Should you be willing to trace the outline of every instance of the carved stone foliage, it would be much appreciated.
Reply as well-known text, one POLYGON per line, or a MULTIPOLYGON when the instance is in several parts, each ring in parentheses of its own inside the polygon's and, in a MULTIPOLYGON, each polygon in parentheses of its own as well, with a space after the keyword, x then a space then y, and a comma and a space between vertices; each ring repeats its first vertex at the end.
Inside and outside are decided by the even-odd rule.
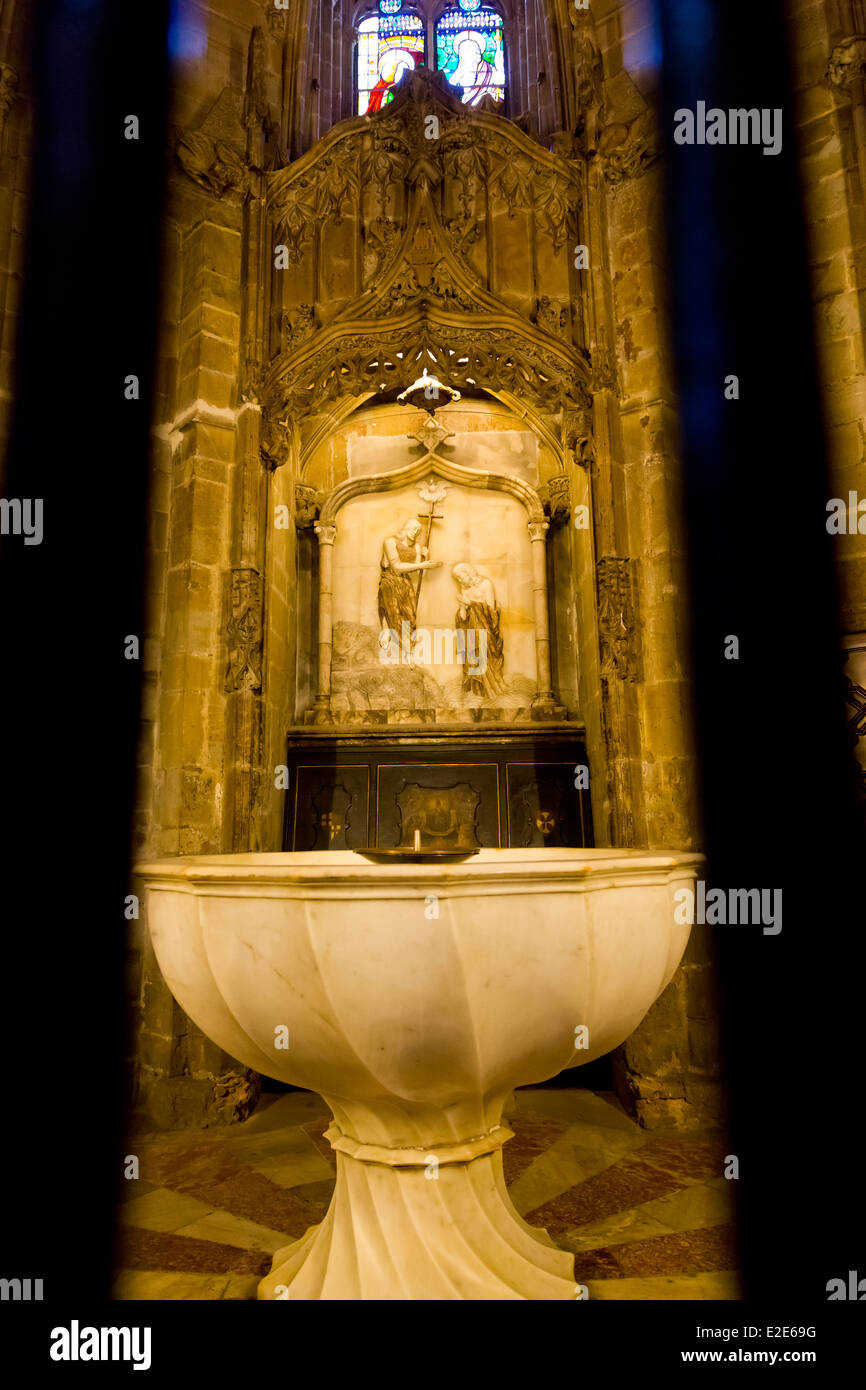
POLYGON ((826 76, 831 84, 840 88, 847 87, 851 82, 863 77, 866 66, 866 36, 856 35, 845 39, 834 47, 829 59, 826 76))
POLYGON ((230 693, 247 689, 258 693, 262 686, 262 646, 263 638, 262 581, 259 572, 250 568, 239 568, 232 571, 230 596, 231 610, 227 627, 228 661, 225 680, 225 690, 230 693))
POLYGON ((416 213, 398 250, 392 250, 393 265, 390 271, 386 271, 378 295, 374 289, 371 303, 358 303, 357 310, 366 316, 383 317, 421 303, 434 302, 446 308, 455 308, 471 312, 478 306, 478 290, 467 276, 466 271, 445 241, 432 204, 425 191, 417 199, 416 213))
POLYGON ((624 557, 608 556, 598 560, 596 565, 601 677, 634 682, 640 680, 640 652, 637 615, 637 596, 633 560, 624 557))
POLYGON ((297 162, 269 177, 268 203, 275 245, 286 245, 293 273, 275 281, 275 294, 284 296, 281 340, 266 381, 265 399, 298 418, 341 396, 404 389, 426 368, 457 389, 512 391, 550 412, 586 401, 589 371, 585 351, 573 340, 583 320, 572 315, 566 290, 584 167, 544 150, 498 112, 466 108, 438 74, 420 70, 403 78, 394 101, 377 113, 342 122, 297 162), (520 268, 505 278, 497 267, 513 263, 515 244, 526 249, 520 268), (551 275, 554 290, 537 281, 539 264, 551 275))
POLYGON ((476 383, 523 397, 544 409, 555 410, 564 398, 588 406, 590 398, 577 366, 546 356, 543 346, 503 328, 460 329, 420 320, 401 330, 387 324, 382 332, 354 332, 328 344, 302 363, 288 381, 277 380, 272 388, 288 410, 303 416, 318 407, 346 395, 362 396, 383 389, 404 389, 416 379, 424 365, 444 383, 469 392, 476 383))
MULTIPOLYGON (((293 180, 285 195, 277 198, 272 207, 281 243, 287 246, 289 265, 298 265, 311 242, 318 225, 330 219, 337 226, 341 225, 344 213, 358 198, 360 183, 357 160, 348 159, 338 150, 316 161, 309 169, 293 180)), ((287 171, 281 171, 275 177, 281 180, 287 171)))
POLYGON ((490 189, 502 195, 512 217, 519 211, 532 211, 542 232, 546 234, 557 252, 564 246, 567 234, 570 202, 576 194, 576 181, 573 168, 540 170, 528 159, 514 159, 512 150, 501 140, 493 143, 494 162, 490 170, 490 189))
POLYGON ((571 503, 569 477, 565 474, 559 474, 553 476, 539 488, 539 494, 544 508, 545 514, 553 525, 562 525, 568 522, 571 512, 571 503))
POLYGON ((578 168, 540 148, 501 115, 467 108, 453 96, 439 74, 419 70, 405 77, 393 102, 374 115, 356 118, 337 127, 310 154, 271 177, 269 207, 277 228, 284 233, 290 260, 297 263, 322 220, 340 217, 362 188, 371 222, 387 221, 398 189, 423 175, 430 187, 447 188, 459 212, 456 222, 480 215, 490 198, 501 197, 509 215, 532 211, 536 224, 557 250, 563 246, 579 186, 578 168))
POLYGON ((280 121, 268 105, 266 95, 266 53, 268 41, 261 26, 252 30, 247 55, 246 79, 243 88, 233 85, 224 87, 196 130, 175 130, 173 138, 174 153, 180 166, 192 180, 216 198, 223 198, 230 190, 245 194, 257 176, 265 170, 284 166, 286 158, 281 142, 280 121))
POLYGON ((301 304, 295 310, 285 313, 282 317, 282 342, 284 351, 295 347, 306 340, 316 331, 316 316, 314 306, 307 304, 301 304))
POLYGON ((658 159, 660 152, 660 140, 655 112, 648 108, 628 124, 611 124, 604 129, 599 140, 598 156, 605 179, 610 184, 615 185, 627 178, 640 176, 658 159))
POLYGON ((539 325, 557 337, 567 336, 570 327, 571 313, 568 301, 555 299, 545 295, 540 298, 536 316, 536 320, 539 325))
POLYGON ((591 410, 565 411, 562 426, 562 436, 564 449, 575 465, 591 472, 595 459, 595 448, 592 424, 592 415, 591 410))
POLYGON ((243 158, 237 149, 222 140, 214 140, 198 132, 184 132, 178 139, 176 150, 178 162, 191 179, 217 197, 221 197, 229 189, 243 190, 246 186, 248 175, 243 158))
MULTIPOLYGON (((342 160, 350 167, 356 160, 363 176, 365 194, 381 216, 385 216, 395 185, 403 185, 424 165, 431 185, 447 184, 463 217, 479 214, 481 200, 489 194, 503 196, 511 214, 532 209, 544 233, 558 246, 564 240, 570 204, 577 186, 578 172, 539 148, 510 122, 504 120, 497 108, 471 110, 458 101, 439 74, 419 70, 406 76, 395 101, 374 117, 363 117, 344 125, 339 144, 342 160)), ((292 198, 290 179, 275 187, 278 209, 282 198, 292 198)))
POLYGON ((261 423, 259 443, 261 460, 264 467, 272 471, 286 463, 290 444, 288 421, 278 418, 279 411, 271 409, 263 412, 261 423))
POLYGON ((395 221, 381 217, 368 224, 364 252, 363 284, 365 288, 375 281, 387 265, 392 261, 397 247, 401 239, 401 231, 395 221))
POLYGON ((615 354, 610 347, 598 345, 592 352, 592 388, 593 392, 604 390, 618 391, 617 369, 615 354))
POLYGON ((315 488, 302 484, 296 483, 294 489, 295 521, 298 530, 311 529, 319 519, 322 496, 315 488))

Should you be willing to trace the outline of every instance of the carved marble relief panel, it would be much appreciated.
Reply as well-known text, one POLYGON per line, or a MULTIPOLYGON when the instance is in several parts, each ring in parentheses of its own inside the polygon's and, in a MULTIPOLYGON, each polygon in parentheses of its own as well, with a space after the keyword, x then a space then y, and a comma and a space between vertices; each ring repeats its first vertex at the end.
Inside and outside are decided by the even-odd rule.
POLYGON ((514 498, 435 480, 435 497, 423 497, 425 484, 354 498, 339 513, 333 563, 333 649, 331 679, 331 711, 371 709, 443 710, 480 706, 513 709, 529 706, 537 691, 536 636, 533 607, 532 560, 525 508, 514 498))

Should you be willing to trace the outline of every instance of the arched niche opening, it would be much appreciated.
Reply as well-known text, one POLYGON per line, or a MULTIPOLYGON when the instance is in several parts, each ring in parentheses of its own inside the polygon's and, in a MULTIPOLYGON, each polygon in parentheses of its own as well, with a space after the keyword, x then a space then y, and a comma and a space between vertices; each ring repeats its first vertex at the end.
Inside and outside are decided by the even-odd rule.
POLYGON ((395 709, 394 719, 411 722, 418 711, 420 719, 460 720, 469 707, 491 724, 541 717, 580 720, 580 637, 575 616, 581 611, 575 592, 575 547, 568 525, 554 519, 549 502, 551 480, 563 480, 561 452, 531 424, 501 402, 478 395, 439 408, 433 423, 423 411, 390 403, 370 403, 353 412, 316 445, 306 459, 300 486, 307 507, 297 546, 297 644, 295 724, 384 722, 395 709), (427 632, 456 626, 460 592, 453 575, 454 565, 468 563, 492 588, 501 616, 505 653, 498 700, 486 689, 461 698, 461 671, 428 670, 426 679, 395 672, 380 660, 381 613, 378 590, 384 541, 418 514, 423 530, 421 541, 441 566, 421 579, 417 608, 417 626, 427 632), (446 489, 432 524, 425 520, 431 505, 418 493, 432 476, 446 489))

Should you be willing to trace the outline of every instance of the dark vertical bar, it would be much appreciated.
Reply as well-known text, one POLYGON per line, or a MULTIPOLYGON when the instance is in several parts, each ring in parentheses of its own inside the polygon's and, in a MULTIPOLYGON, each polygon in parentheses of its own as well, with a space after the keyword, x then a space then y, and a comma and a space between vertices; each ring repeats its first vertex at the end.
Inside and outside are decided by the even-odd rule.
POLYGON ((160 0, 133 6, 102 0, 43 0, 34 15, 32 67, 36 129, 15 408, 4 495, 44 500, 43 543, 24 547, 21 537, 4 538, 0 563, 4 640, 0 719, 4 742, 2 919, 5 1001, 0 1016, 7 1075, 7 1134, 0 1148, 4 1199, 3 1274, 44 1279, 45 1303, 107 1293, 111 1259, 114 1197, 122 1169, 125 915, 141 661, 124 659, 125 638, 141 634, 141 573, 165 132, 166 8, 160 0), (139 400, 125 399, 125 380, 139 379, 139 400), (139 118, 138 139, 125 139, 130 115, 139 118))
POLYGON ((738 1155, 746 1293, 797 1306, 826 1300, 826 1282, 863 1262, 862 1157, 847 1133, 860 1046, 864 955, 863 843, 844 735, 833 555, 826 527, 827 477, 782 8, 773 0, 745 8, 712 0, 659 0, 663 42, 663 107, 673 319, 680 396, 692 586, 697 707, 709 884, 725 889, 758 887, 783 892, 782 931, 772 936, 757 925, 717 926, 733 1150, 738 1155), (701 101, 709 107, 784 109, 782 152, 766 156, 758 145, 675 144, 675 113, 701 101), (725 378, 739 379, 739 400, 725 400, 725 378), (729 636, 739 639, 739 660, 724 658, 729 636))

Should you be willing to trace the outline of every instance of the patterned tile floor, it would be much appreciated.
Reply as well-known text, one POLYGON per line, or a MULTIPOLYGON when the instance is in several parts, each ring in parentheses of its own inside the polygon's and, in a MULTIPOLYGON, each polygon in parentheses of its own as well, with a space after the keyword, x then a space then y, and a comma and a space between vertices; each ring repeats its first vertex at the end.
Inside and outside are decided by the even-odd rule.
MULTIPOLYGON (((740 1297, 731 1184, 722 1177, 725 1145, 719 1132, 646 1132, 625 1115, 611 1095, 587 1091, 539 1088, 519 1091, 506 1122, 516 1133, 503 1150, 505 1175, 514 1206, 530 1224, 545 1227, 558 1244, 576 1254, 575 1276, 594 1299, 735 1299, 740 1297)), ((229 1129, 138 1136, 129 1148, 140 1158, 140 1179, 130 1182, 121 1211, 120 1267, 115 1280, 115 1298, 127 1300, 255 1299, 257 1281, 269 1270, 272 1253, 324 1217, 334 1183, 334 1156, 322 1133, 331 1119, 319 1097, 305 1091, 264 1097, 252 1119, 229 1129)))

